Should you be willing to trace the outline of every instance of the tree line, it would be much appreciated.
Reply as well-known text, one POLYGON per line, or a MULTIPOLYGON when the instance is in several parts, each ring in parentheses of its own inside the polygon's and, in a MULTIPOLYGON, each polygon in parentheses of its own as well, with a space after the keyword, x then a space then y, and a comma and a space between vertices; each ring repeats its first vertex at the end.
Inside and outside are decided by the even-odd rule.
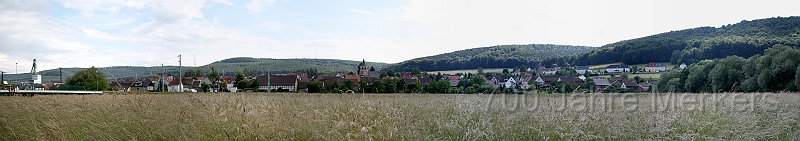
POLYGON ((720 59, 708 60, 704 60, 691 65, 687 68, 681 71, 673 71, 668 73, 662 74, 657 86, 659 92, 688 92, 692 93, 715 92, 765 92, 798 91, 800 88, 800 58, 800 50, 795 47, 780 45, 776 45, 764 51, 764 55, 755 55, 746 59, 735 55, 720 59))

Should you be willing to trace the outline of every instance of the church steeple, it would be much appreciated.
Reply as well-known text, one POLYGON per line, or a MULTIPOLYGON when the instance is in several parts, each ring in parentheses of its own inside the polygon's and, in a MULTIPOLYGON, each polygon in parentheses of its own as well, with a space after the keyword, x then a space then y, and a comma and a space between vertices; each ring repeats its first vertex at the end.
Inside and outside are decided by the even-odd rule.
POLYGON ((360 64, 359 63, 358 70, 358 74, 362 76, 363 77, 368 75, 368 71, 369 71, 367 66, 366 63, 365 59, 364 58, 360 64))

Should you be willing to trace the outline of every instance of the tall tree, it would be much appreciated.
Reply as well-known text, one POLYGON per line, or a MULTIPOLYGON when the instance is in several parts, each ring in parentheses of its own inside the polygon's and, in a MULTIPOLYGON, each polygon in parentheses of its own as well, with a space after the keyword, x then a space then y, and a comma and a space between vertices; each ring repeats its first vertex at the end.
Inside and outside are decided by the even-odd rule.
POLYGON ((343 86, 341 90, 355 90, 355 82, 354 82, 351 80, 345 80, 343 85, 341 86, 343 86))
POLYGON ((388 70, 387 73, 387 75, 391 77, 395 77, 396 76, 396 72, 393 70, 388 70))
POLYGON ((252 79, 252 81, 250 85, 250 89, 251 87, 255 93, 256 92, 259 91, 260 83, 258 79, 257 80, 257 76, 256 78, 252 79))
POLYGON ((71 76, 66 79, 66 85, 73 86, 98 87, 93 89, 105 90, 109 88, 108 83, 103 73, 98 71, 98 69, 93 66, 90 68, 76 72, 73 76, 71 76))
POLYGON ((320 82, 309 82, 307 85, 308 88, 308 92, 311 93, 321 93, 322 91, 322 86, 320 82))
POLYGON ((735 84, 736 85, 742 85, 741 83, 745 78, 742 72, 742 68, 746 63, 746 59, 736 56, 731 56, 719 60, 715 67, 709 72, 709 77, 711 81, 712 88, 713 88, 712 92, 718 92, 737 91, 735 84))
POLYGON ((691 69, 687 78, 684 89, 688 92, 709 92, 709 87, 707 86, 711 86, 707 83, 708 81, 708 73, 714 67, 715 63, 715 61, 709 60, 705 60, 700 62, 692 65, 696 66, 695 67, 691 67, 691 69))
POLYGON ((760 84, 760 88, 766 91, 779 91, 785 89, 787 85, 793 81, 796 72, 795 68, 800 64, 800 59, 796 59, 800 54, 800 50, 785 46, 781 45, 776 45, 771 48, 766 50, 765 49, 765 54, 760 60, 758 67, 760 74, 758 77, 758 83, 760 84))
POLYGON ((411 71, 411 75, 416 76, 422 75, 421 74, 421 70, 417 67, 416 67, 411 71))
POLYGON ((247 83, 246 77, 242 71, 237 71, 236 74, 235 82, 234 83, 235 87, 239 88, 240 89, 244 89, 249 87, 250 85, 248 81, 247 83))
POLYGON ((318 69, 314 68, 309 68, 303 71, 308 74, 309 77, 317 76, 319 73, 318 69))
POLYGON ((217 82, 221 79, 219 74, 214 67, 211 67, 211 74, 209 74, 208 79, 210 79, 212 82, 212 84, 217 83, 219 83, 217 82))

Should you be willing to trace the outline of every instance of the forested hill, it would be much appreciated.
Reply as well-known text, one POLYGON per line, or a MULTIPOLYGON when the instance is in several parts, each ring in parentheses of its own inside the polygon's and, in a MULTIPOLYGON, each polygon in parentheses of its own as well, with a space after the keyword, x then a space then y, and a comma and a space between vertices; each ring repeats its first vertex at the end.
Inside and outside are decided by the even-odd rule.
MULTIPOLYGON (((264 74, 268 71, 276 73, 299 72, 310 68, 314 68, 321 73, 350 72, 356 71, 356 67, 362 62, 360 61, 329 59, 282 59, 260 58, 239 57, 226 59, 202 66, 195 67, 189 66, 183 66, 182 70, 185 72, 190 69, 200 69, 201 72, 210 73, 213 66, 221 75, 234 76, 236 71, 247 71, 247 75, 264 74)), ((164 66, 166 67, 156 66, 149 67, 141 66, 115 66, 113 67, 102 67, 97 69, 106 75, 107 79, 113 79, 109 74, 113 74, 117 79, 132 78, 137 78, 158 77, 162 72, 170 76, 178 76, 178 66, 164 66)), ((43 78, 43 82, 59 82, 59 69, 52 69, 50 70, 44 70, 39 72, 43 78)), ((27 81, 31 78, 30 73, 22 74, 6 74, 4 79, 9 82, 17 83, 21 81, 27 81)), ((87 68, 64 68, 62 71, 65 80, 76 72, 87 68)), ((365 64, 379 68, 384 67, 387 63, 368 62, 365 64)))
POLYGON ((431 56, 418 58, 401 62, 385 68, 397 71, 410 71, 414 68, 418 68, 423 71, 453 70, 468 69, 475 69, 479 67, 488 68, 503 68, 516 67, 524 65, 532 67, 538 65, 538 62, 548 58, 558 57, 586 51, 594 49, 594 47, 584 46, 556 45, 550 44, 531 44, 527 45, 502 45, 498 46, 474 48, 431 56))
POLYGON ((747 57, 763 53, 765 49, 777 44, 796 46, 800 45, 800 17, 795 16, 791 17, 781 17, 762 19, 750 21, 745 20, 735 24, 730 24, 719 27, 701 27, 670 32, 634 39, 622 41, 602 46, 595 50, 563 57, 547 59, 542 63, 548 65, 556 64, 563 65, 589 65, 622 62, 628 64, 641 64, 651 62, 670 62, 674 64, 698 62, 705 59, 722 58, 732 55, 747 57))
MULTIPOLYGON (((298 72, 306 69, 313 68, 323 73, 350 72, 357 72, 356 68, 362 61, 343 60, 333 59, 281 59, 261 58, 239 57, 237 58, 232 58, 214 62, 203 67, 210 70, 210 67, 218 68, 222 68, 230 70, 245 70, 262 72, 271 71, 274 73, 298 72)), ((377 62, 366 62, 366 65, 377 68, 385 67, 388 64, 377 62)))

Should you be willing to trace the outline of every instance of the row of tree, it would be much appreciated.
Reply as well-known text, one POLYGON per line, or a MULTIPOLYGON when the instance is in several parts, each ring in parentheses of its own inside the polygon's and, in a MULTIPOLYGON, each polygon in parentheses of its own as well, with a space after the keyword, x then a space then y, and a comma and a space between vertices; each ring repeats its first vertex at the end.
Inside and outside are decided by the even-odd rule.
POLYGON ((738 56, 730 56, 722 59, 704 60, 691 65, 686 69, 662 74, 660 81, 657 85, 658 91, 663 92, 690 92, 694 93, 701 92, 767 92, 790 91, 798 91, 800 88, 800 58, 800 49, 782 45, 776 45, 771 48, 765 50, 763 55, 756 55, 746 59, 738 56))

